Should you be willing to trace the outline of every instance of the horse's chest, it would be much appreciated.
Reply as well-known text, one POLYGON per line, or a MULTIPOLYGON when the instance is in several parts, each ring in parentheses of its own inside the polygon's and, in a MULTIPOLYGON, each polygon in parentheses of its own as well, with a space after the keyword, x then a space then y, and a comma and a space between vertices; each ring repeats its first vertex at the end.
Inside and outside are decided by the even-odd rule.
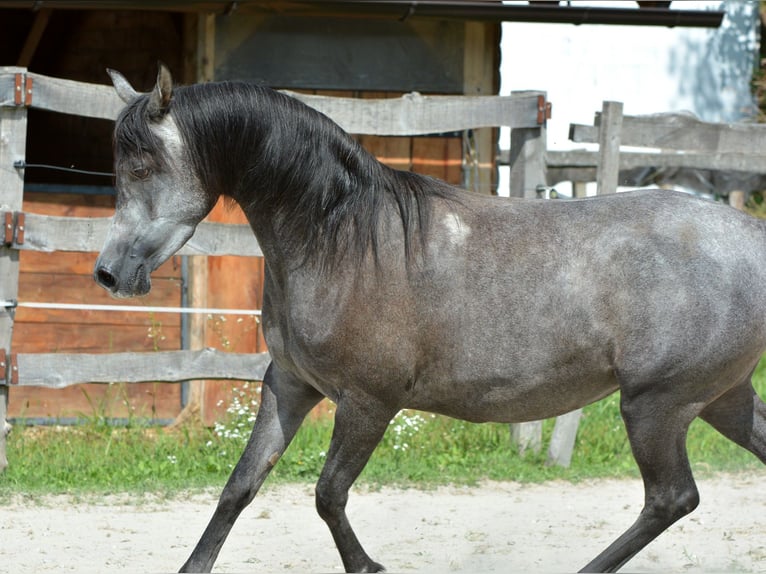
POLYGON ((337 370, 336 365, 344 360, 343 356, 349 346, 347 331, 343 326, 345 313, 335 305, 322 305, 321 301, 304 299, 291 304, 271 309, 264 307, 263 328, 266 341, 273 359, 282 367, 294 371, 300 371, 301 376, 316 379, 325 378, 337 370))

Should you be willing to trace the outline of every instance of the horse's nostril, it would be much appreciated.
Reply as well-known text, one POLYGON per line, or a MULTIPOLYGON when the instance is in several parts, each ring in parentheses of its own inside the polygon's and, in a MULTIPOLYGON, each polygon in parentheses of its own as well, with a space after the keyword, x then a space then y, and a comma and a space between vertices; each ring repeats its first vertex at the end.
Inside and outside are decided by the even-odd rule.
POLYGON ((102 267, 97 270, 95 276, 96 282, 103 287, 112 290, 115 286, 117 282, 115 276, 110 273, 107 269, 102 267))

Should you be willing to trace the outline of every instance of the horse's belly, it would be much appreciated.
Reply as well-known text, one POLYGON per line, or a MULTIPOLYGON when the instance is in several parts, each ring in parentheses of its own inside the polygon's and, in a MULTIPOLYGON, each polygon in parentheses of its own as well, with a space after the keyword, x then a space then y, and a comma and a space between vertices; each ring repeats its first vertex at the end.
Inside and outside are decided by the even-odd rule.
POLYGON ((617 390, 618 384, 612 370, 608 368, 592 369, 585 373, 583 369, 560 368, 529 375, 522 373, 507 377, 497 376, 436 381, 422 380, 415 384, 407 407, 433 412, 475 422, 521 422, 548 418, 560 415, 599 400, 617 390))

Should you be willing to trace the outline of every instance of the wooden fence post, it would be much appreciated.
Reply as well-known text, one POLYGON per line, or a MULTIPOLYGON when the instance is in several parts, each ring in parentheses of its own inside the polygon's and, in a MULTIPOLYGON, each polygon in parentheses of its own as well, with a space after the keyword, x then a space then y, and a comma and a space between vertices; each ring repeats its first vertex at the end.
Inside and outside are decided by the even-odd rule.
POLYGON ((549 465, 554 465, 566 467, 570 466, 577 431, 582 412, 582 409, 578 409, 569 413, 557 417, 549 446, 546 463, 549 465))
MULTIPOLYGON (((546 119, 547 108, 543 108, 538 127, 528 128, 516 128, 511 130, 511 137, 509 161, 510 167, 510 184, 509 196, 518 197, 536 198, 538 186, 547 184, 545 155, 547 146, 546 119)), ((545 92, 515 91, 511 95, 521 96, 533 94, 539 94, 545 107, 547 102, 545 92)))
POLYGON ((599 158, 597 170, 597 195, 616 193, 619 179, 621 132, 622 128, 623 104, 620 102, 604 101, 602 109, 599 132, 599 158))
POLYGON ((744 191, 737 190, 733 190, 728 193, 729 205, 741 211, 744 210, 747 197, 747 193, 744 191))
POLYGON ((542 421, 532 421, 523 423, 515 423, 510 425, 511 439, 512 443, 518 447, 519 453, 523 455, 528 450, 537 453, 542 449, 542 421))
MULTIPOLYGON (((511 95, 521 95, 538 94, 542 99, 542 109, 538 111, 538 127, 530 128, 517 128, 511 130, 511 141, 509 162, 510 166, 510 185, 509 196, 516 197, 537 198, 537 188, 541 185, 547 185, 545 156, 547 145, 546 121, 548 111, 546 94, 543 92, 515 91, 511 95)), ((515 423, 510 425, 511 440, 518 448, 522 455, 527 449, 538 453, 542 446, 542 420, 523 423, 515 423)))
MULTIPOLYGON (((24 180, 23 171, 14 168, 14 162, 25 159, 25 151, 27 131, 27 107, 33 95, 31 81, 26 75, 26 69, 15 67, 0 67, 0 74, 12 74, 15 78, 12 95, 0 93, 0 101, 10 105, 0 105, 0 213, 10 213, 12 221, 14 212, 20 212, 22 208, 24 180)), ((6 383, 10 378, 14 309, 9 308, 0 309, 0 350, 6 351, 6 362, 0 369, 8 374, 5 380, 0 380, 0 472, 7 468, 6 443, 6 436, 10 428, 7 422, 8 390, 6 383)), ((6 242, 0 246, 0 301, 16 301, 18 296, 19 262, 19 252, 8 244, 8 237, 6 228, 6 242)), ((11 222, 11 239, 14 230, 11 222)), ((4 214, 2 221, 6 221, 4 214)))
MULTIPOLYGON (((186 14, 184 21, 184 81, 188 83, 210 82, 214 80, 215 48, 215 14, 186 14)), ((208 284, 208 257, 204 255, 195 255, 188 258, 188 302, 190 307, 206 308, 208 284)), ((193 380, 188 382, 188 390, 187 401, 174 424, 179 425, 188 420, 201 421, 203 408, 205 380, 193 380)), ((189 349, 194 350, 204 349, 207 345, 207 316, 194 313, 189 320, 189 349)))

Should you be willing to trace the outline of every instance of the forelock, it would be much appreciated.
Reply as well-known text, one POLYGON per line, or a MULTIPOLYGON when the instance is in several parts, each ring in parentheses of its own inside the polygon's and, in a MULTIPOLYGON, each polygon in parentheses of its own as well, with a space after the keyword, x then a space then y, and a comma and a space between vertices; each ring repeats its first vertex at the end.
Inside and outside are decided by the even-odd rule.
POLYGON ((148 95, 142 95, 124 108, 119 115, 116 121, 113 140, 114 154, 116 160, 127 155, 135 155, 140 156, 149 155, 157 161, 161 161, 166 152, 162 141, 152 126, 152 122, 149 118, 147 111, 148 95))

